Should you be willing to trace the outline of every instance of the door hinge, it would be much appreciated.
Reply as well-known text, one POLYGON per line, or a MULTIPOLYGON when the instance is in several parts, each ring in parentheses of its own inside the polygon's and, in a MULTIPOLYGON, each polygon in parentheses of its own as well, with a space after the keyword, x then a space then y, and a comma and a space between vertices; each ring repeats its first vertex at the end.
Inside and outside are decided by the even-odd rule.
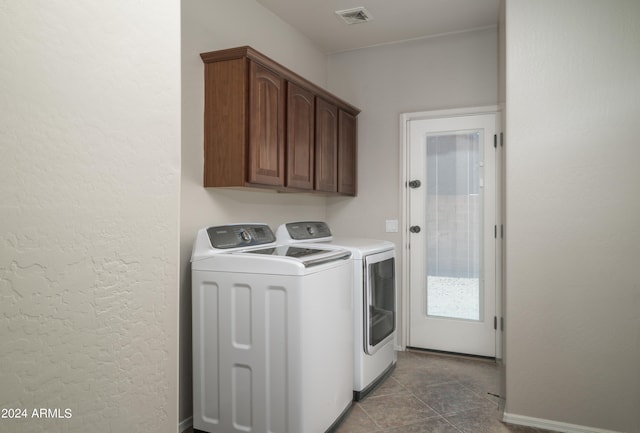
POLYGON ((494 134, 494 148, 497 148, 497 134, 494 134))
POLYGON ((497 239, 497 225, 494 225, 494 238, 497 239))
POLYGON ((503 331, 504 331, 504 317, 501 317, 500 320, 500 330, 503 331))
POLYGON ((504 147, 504 135, 502 131, 500 134, 500 146, 503 147, 504 147))
POLYGON ((497 330, 497 316, 494 316, 494 330, 497 330))
POLYGON ((505 225, 501 224, 501 228, 500 232, 501 236, 501 239, 504 239, 504 226, 505 225))

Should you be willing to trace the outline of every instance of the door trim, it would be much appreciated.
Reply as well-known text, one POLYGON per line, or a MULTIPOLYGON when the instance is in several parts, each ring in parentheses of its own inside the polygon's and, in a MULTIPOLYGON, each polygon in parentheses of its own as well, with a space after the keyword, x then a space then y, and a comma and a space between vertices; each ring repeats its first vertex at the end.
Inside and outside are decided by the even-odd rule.
MULTIPOLYGON (((405 350, 408 343, 410 312, 410 294, 409 239, 408 234, 410 213, 409 208, 409 189, 405 186, 409 180, 407 176, 409 172, 408 161, 410 138, 408 131, 410 121, 415 120, 496 113, 498 122, 500 118, 500 108, 496 105, 485 106, 417 112, 400 113, 400 145, 399 190, 399 195, 401 199, 401 260, 402 264, 401 275, 402 283, 398 291, 401 295, 401 318, 400 337, 397 341, 398 350, 405 350)), ((496 274, 496 314, 501 310, 497 308, 501 303, 501 283, 498 279, 500 275, 496 274)), ((496 333, 496 358, 502 353, 500 333, 496 333)), ((499 132, 499 128, 495 131, 499 132)))

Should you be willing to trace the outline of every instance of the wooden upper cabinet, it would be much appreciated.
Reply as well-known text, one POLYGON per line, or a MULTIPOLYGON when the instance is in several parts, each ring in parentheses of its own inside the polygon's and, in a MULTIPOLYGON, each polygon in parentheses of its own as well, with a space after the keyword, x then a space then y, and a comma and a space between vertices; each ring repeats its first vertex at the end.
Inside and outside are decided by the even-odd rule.
POLYGON ((314 163, 315 97, 313 93, 295 84, 288 82, 287 113, 287 171, 286 186, 294 188, 309 190, 313 189, 314 183, 314 163))
POLYGON ((204 146, 204 187, 263 187, 281 190, 318 192, 351 195, 356 195, 356 120, 359 110, 249 47, 240 47, 200 54, 205 66, 204 146))
POLYGON ((338 192, 342 194, 351 195, 356 195, 357 185, 357 118, 353 115, 339 109, 338 118, 338 129, 339 133, 338 140, 338 192))
POLYGON ((315 167, 315 189, 319 191, 328 192, 337 192, 338 171, 338 110, 336 106, 318 98, 316 102, 316 123, 315 156, 316 160, 315 167))
POLYGON ((250 60, 249 113, 250 126, 249 139, 249 161, 248 182, 263 185, 283 186, 285 175, 285 80, 270 70, 250 60))

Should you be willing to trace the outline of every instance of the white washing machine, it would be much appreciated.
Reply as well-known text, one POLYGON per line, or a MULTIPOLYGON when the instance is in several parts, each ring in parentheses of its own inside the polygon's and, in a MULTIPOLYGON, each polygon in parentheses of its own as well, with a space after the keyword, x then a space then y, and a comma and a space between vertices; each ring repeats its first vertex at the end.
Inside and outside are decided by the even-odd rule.
POLYGON ((276 244, 274 234, 268 226, 259 224, 240 224, 205 228, 198 232, 192 255, 194 431, 214 433, 246 432, 263 433, 322 433, 330 429, 346 413, 352 404, 353 360, 353 336, 349 331, 353 321, 352 269, 349 251, 276 244))
POLYGON ((382 240, 355 238, 334 238, 327 224, 323 222, 308 221, 283 224, 277 229, 276 236, 279 243, 302 244, 316 248, 334 248, 338 250, 347 249, 352 253, 351 260, 354 276, 353 286, 354 298, 354 377, 353 388, 355 400, 360 400, 370 392, 392 372, 397 360, 395 348, 396 312, 395 247, 392 242, 382 240))

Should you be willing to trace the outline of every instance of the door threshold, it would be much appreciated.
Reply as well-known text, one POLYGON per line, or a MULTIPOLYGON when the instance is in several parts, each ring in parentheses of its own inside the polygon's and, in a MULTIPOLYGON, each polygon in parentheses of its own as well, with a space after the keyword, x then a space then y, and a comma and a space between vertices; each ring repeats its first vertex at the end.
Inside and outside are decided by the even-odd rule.
POLYGON ((406 350, 411 352, 424 353, 440 356, 454 358, 468 359, 485 361, 490 362, 496 362, 496 358, 492 357, 477 355, 454 352, 444 351, 431 349, 427 349, 409 346, 406 346, 406 350))

